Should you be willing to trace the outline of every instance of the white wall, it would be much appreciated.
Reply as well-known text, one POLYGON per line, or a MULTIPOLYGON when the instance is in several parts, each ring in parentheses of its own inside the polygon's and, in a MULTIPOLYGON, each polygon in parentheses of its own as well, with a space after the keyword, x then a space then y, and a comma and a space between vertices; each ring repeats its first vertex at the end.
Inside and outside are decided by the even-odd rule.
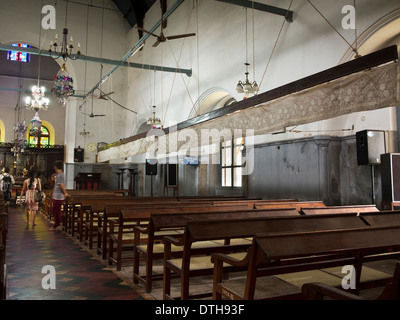
MULTIPOLYGON (((67 162, 73 162, 73 149, 79 145, 84 148, 88 142, 104 142, 109 143, 131 136, 136 129, 136 125, 151 115, 150 105, 158 105, 158 115, 166 123, 184 121, 188 118, 197 99, 207 90, 214 87, 224 88, 239 101, 242 97, 235 92, 237 81, 244 78, 245 46, 245 10, 240 7, 211 0, 186 0, 168 20, 167 35, 195 32, 197 37, 171 41, 153 49, 154 37, 149 38, 144 49, 128 61, 176 67, 176 58, 181 68, 193 69, 193 76, 149 71, 130 68, 119 68, 101 88, 106 92, 115 91, 113 98, 126 107, 138 112, 137 116, 113 104, 95 98, 94 113, 107 115, 106 117, 92 118, 83 116, 79 110, 82 100, 76 98, 69 100, 65 116, 65 138, 67 162), (85 121, 90 135, 84 137, 79 135, 85 121)), ((348 48, 346 44, 305 0, 294 0, 292 9, 295 13, 294 22, 285 26, 269 69, 260 87, 263 92, 337 65, 348 48)), ((138 40, 137 30, 130 27, 112 1, 104 0, 105 6, 113 10, 104 10, 104 23, 102 24, 102 10, 73 3, 69 3, 68 24, 69 32, 74 38, 75 44, 80 41, 83 54, 112 59, 121 59, 138 40), (86 36, 88 22, 88 38, 86 36)), ((42 0, 10 1, 0 0, 0 43, 7 43, 19 41, 38 46, 42 0)), ((255 11, 255 36, 256 80, 260 82, 284 17, 255 11)), ((306 126, 303 130, 337 130, 356 124, 357 130, 374 125, 374 129, 396 130, 393 110, 386 109, 358 115, 353 115, 306 126)), ((358 0, 357 24, 359 35, 384 15, 398 7, 398 0, 358 0)), ((93 87, 100 78, 100 65, 95 63, 85 63, 81 61, 68 61, 67 67, 74 79, 77 93, 81 94, 93 87)), ((342 15, 341 10, 344 5, 350 4, 348 0, 329 1, 315 0, 315 4, 350 42, 354 42, 354 31, 346 31, 341 28, 342 15)), ((56 33, 61 37, 64 20, 66 1, 57 1, 57 30, 41 31, 46 49, 56 33)), ((160 19, 160 7, 157 1, 146 15, 144 28, 149 29, 160 19)), ((252 64, 252 11, 248 9, 249 27, 249 60, 252 64)), ((260 2, 285 8, 289 6, 290 0, 257 0, 260 2)), ((305 135, 282 135, 277 138, 266 136, 266 140, 277 139, 300 138, 305 135)), ((15 101, 12 97, 0 91, 0 101, 15 101)), ((86 152, 86 162, 95 162, 95 153, 86 152)), ((91 99, 81 109, 87 113, 91 112, 91 99)), ((113 66, 104 65, 103 75, 113 66)), ((253 69, 251 65, 249 79, 253 79, 253 69)), ((63 120, 54 124, 61 129, 63 120)), ((56 2, 44 0, 43 4, 53 4, 56 2)), ((95 4, 101 6, 104 1, 96 0, 95 4)), ((78 0, 82 3, 90 3, 90 0, 78 0)), ((170 0, 167 5, 171 5, 176 1, 170 0)))
MULTIPOLYGON (((136 55, 132 60, 139 63, 162 64, 172 67, 176 66, 174 55, 178 60, 182 51, 179 67, 192 68, 194 75, 190 77, 156 72, 156 95, 154 100, 154 72, 134 70, 128 70, 128 100, 134 102, 135 108, 139 113, 138 119, 148 117, 150 113, 150 106, 154 104, 158 105, 158 114, 167 125, 171 121, 181 122, 188 119, 193 105, 201 94, 210 88, 218 86, 227 90, 239 101, 242 97, 235 92, 237 81, 244 78, 245 46, 245 10, 240 7, 210 0, 199 0, 197 8, 194 1, 185 1, 173 14, 168 21, 167 35, 194 32, 198 34, 198 38, 189 38, 185 40, 176 40, 162 44, 157 48, 151 48, 155 38, 149 38, 143 51, 136 55)), ((261 93, 337 65, 349 46, 340 37, 305 0, 298 0, 293 3, 292 9, 295 13, 294 22, 285 25, 269 68, 261 85, 261 93)), ((306 126, 300 129, 307 131, 318 131, 317 136, 332 130, 340 130, 354 124, 357 130, 370 129, 396 130, 398 126, 393 121, 393 110, 385 109, 380 111, 351 115, 306 126)), ((255 35, 256 79, 259 85, 284 18, 256 10, 255 15, 255 35)), ((383 16, 398 7, 398 0, 358 0, 357 5, 357 32, 360 34, 383 16)), ((331 1, 312 1, 326 16, 351 44, 355 40, 354 30, 347 31, 341 28, 341 22, 344 16, 341 12, 343 6, 351 3, 347 0, 331 1)), ((159 5, 155 4, 146 15, 145 28, 150 29, 159 18, 159 5)), ((249 59, 252 64, 252 12, 249 8, 248 14, 249 24, 249 59)), ((265 136, 265 140, 299 138, 311 135, 306 133, 293 135, 265 136)), ((280 1, 265 0, 260 2, 285 8, 289 7, 290 0, 280 1)), ((133 28, 128 35, 128 43, 134 44, 137 40, 137 32, 133 28)), ((250 79, 253 79, 253 67, 250 66, 250 79)), ((355 134, 354 130, 343 134, 355 134)))

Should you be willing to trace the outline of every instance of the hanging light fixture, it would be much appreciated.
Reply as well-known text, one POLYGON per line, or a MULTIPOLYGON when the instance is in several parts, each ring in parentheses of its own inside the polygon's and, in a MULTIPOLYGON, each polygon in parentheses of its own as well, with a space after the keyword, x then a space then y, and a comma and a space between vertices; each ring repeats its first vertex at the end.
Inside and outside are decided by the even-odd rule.
MULTIPOLYGON (((247 12, 247 8, 245 9, 246 15, 246 61, 245 66, 246 70, 245 75, 245 81, 239 81, 237 85, 236 90, 239 94, 245 94, 244 99, 246 99, 252 95, 257 95, 259 91, 259 87, 256 81, 250 82, 249 79, 249 72, 248 67, 249 69, 250 64, 248 61, 248 27, 247 12)), ((254 42, 253 44, 253 52, 254 50, 254 42)), ((253 43, 254 41, 254 34, 253 36, 253 43)))
POLYGON ((28 96, 25 100, 26 106, 28 110, 35 110, 36 112, 42 110, 46 111, 48 108, 49 103, 49 99, 45 97, 45 87, 33 86, 32 89, 32 98, 28 96))
POLYGON ((65 63, 64 62, 60 70, 54 78, 54 88, 53 86, 52 91, 59 99, 59 103, 60 105, 65 107, 67 102, 68 98, 76 92, 73 88, 73 80, 68 73, 65 63))
POLYGON ((36 112, 36 113, 32 120, 31 121, 31 126, 29 132, 30 135, 34 137, 39 137, 41 134, 42 121, 40 120, 38 112, 36 112))
POLYGON ((151 126, 152 126, 153 129, 161 129, 162 127, 162 123, 160 119, 156 117, 156 106, 154 106, 152 107, 154 111, 153 112, 153 116, 148 119, 147 124, 151 126))
POLYGON ((67 26, 68 10, 68 0, 66 2, 66 7, 65 26, 63 30, 63 40, 60 46, 58 43, 58 34, 55 35, 54 43, 50 41, 50 46, 48 51, 53 59, 57 59, 61 57, 65 62, 67 59, 76 60, 80 57, 81 53, 80 47, 80 43, 78 43, 78 50, 75 56, 72 52, 74 48, 73 43, 73 37, 71 36, 69 40, 69 45, 68 42, 68 30, 67 26))

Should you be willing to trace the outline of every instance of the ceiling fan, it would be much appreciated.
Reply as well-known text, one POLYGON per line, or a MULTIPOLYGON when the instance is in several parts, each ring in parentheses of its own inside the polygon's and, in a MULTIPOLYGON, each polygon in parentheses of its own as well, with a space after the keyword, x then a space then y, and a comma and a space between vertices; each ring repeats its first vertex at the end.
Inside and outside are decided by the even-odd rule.
POLYGON ((98 115, 94 114, 94 110, 93 99, 93 93, 92 95, 92 103, 91 110, 91 114, 83 113, 85 115, 89 116, 90 118, 99 117, 103 117, 107 115, 98 115))
MULTIPOLYGON (((172 40, 184 38, 189 37, 196 36, 196 34, 194 33, 183 34, 179 35, 169 36, 165 36, 163 32, 163 24, 162 22, 161 24, 161 31, 160 35, 157 35, 140 27, 137 26, 136 28, 148 34, 153 36, 153 37, 157 38, 157 40, 154 44, 153 47, 158 47, 158 45, 167 41, 168 40, 172 40)), ((163 16, 163 10, 161 10, 161 21, 163 22, 164 21, 163 16)))
POLYGON ((115 93, 116 92, 105 93, 99 89, 100 90, 100 94, 98 98, 104 100, 108 101, 106 100, 108 100, 108 96, 109 96, 115 93))

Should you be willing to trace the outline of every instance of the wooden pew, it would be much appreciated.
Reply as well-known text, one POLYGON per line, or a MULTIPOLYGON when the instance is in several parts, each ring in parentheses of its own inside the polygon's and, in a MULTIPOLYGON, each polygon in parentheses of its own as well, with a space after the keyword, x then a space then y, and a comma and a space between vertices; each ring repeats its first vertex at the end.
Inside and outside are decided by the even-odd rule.
MULTIPOLYGON (((107 243, 109 242, 107 231, 109 227, 108 219, 120 218, 121 209, 128 208, 126 207, 118 207, 117 205, 113 207, 107 206, 109 210, 104 209, 104 215, 100 216, 100 221, 98 222, 97 233, 97 253, 102 255, 103 260, 107 258, 107 243), (106 250, 103 250, 104 247, 106 250)), ((196 201, 184 202, 177 202, 170 198, 166 200, 164 198, 159 201, 154 201, 159 198, 153 198, 153 200, 149 202, 145 202, 149 198, 139 198, 141 200, 135 205, 142 208, 149 207, 155 209, 166 207, 190 207, 207 206, 211 206, 212 202, 205 199, 201 199, 196 201)), ((113 223, 114 226, 118 226, 118 223, 113 223)), ((225 202, 221 202, 220 205, 223 206, 225 202)), ((233 204, 236 206, 244 204, 238 203, 240 204, 233 204)), ((225 205, 230 205, 229 201, 225 205)), ((134 200, 139 199, 134 197, 134 200)))
POLYGON ((7 282, 7 268, 5 258, 6 254, 5 253, 5 247, 4 245, 0 245, 0 300, 6 300, 7 282))
MULTIPOLYGON (((154 202, 143 202, 135 203, 127 205, 107 205, 104 207, 104 211, 103 215, 100 215, 99 218, 97 230, 97 253, 102 255, 102 259, 106 260, 107 258, 108 247, 107 244, 109 241, 108 231, 110 227, 110 220, 115 219, 120 217, 121 211, 122 209, 137 208, 143 209, 152 208, 154 212, 156 210, 167 207, 167 208, 176 207, 188 207, 209 206, 210 202, 206 201, 198 203, 186 202, 179 203, 175 201, 176 202, 162 201, 158 202, 152 201, 154 202)), ((115 229, 119 225, 118 221, 113 221, 111 226, 115 229)))
MULTIPOLYGON (((381 253, 379 259, 388 259, 399 256, 400 244, 400 226, 374 228, 370 227, 357 229, 308 232, 301 233, 261 234, 255 236, 251 248, 245 258, 241 260, 233 259, 226 255, 218 254, 213 254, 212 259, 214 263, 214 278, 213 299, 219 299, 223 296, 235 300, 255 300, 256 280, 262 277, 311 270, 317 270, 335 266, 354 265, 356 273, 356 292, 361 289, 360 282, 362 266, 369 256, 381 253), (223 282, 223 263, 232 266, 247 267, 247 278, 242 281, 243 287, 239 290, 236 282, 234 291, 228 280, 223 282)), ((301 298, 300 287, 287 295, 276 297, 268 297, 266 293, 262 299, 275 298, 301 298)))
POLYGON ((117 196, 113 195, 101 195, 95 194, 97 195, 81 195, 72 197, 68 197, 66 201, 66 212, 65 210, 66 219, 65 217, 66 232, 74 236, 76 231, 80 232, 79 231, 80 214, 82 213, 81 208, 83 201, 100 202, 109 202, 111 203, 116 202, 120 202, 133 201, 134 198, 130 197, 117 196))
POLYGON ((374 205, 362 205, 360 206, 331 206, 323 208, 302 208, 301 210, 301 214, 308 215, 330 214, 335 213, 340 213, 344 214, 348 213, 352 213, 356 212, 358 214, 368 212, 368 213, 373 212, 379 212, 378 208, 374 205))
MULTIPOLYGON (((323 284, 319 283, 310 283, 302 285, 302 298, 305 300, 323 300, 326 296, 333 300, 371 300, 360 296, 344 291, 340 289, 323 284)), ((395 266, 393 277, 389 284, 386 285, 383 291, 380 296, 372 300, 400 300, 400 262, 397 262, 395 266)))
MULTIPOLYGON (((326 230, 369 227, 359 218, 355 214, 351 215, 295 216, 281 217, 274 217, 258 219, 231 221, 226 220, 209 222, 210 221, 189 222, 186 227, 183 240, 176 239, 169 237, 164 238, 165 247, 164 276, 164 299, 173 299, 170 295, 170 277, 172 271, 178 274, 181 280, 181 295, 180 299, 185 300, 194 297, 189 295, 189 278, 193 276, 213 274, 213 266, 211 261, 207 258, 196 259, 202 267, 200 268, 196 267, 194 262, 191 266, 191 256, 199 253, 196 249, 192 249, 193 243, 200 241, 214 241, 230 239, 238 239, 252 237, 257 233, 274 232, 299 232, 319 230, 326 230), (184 253, 182 259, 176 259, 171 254, 171 246, 181 246, 184 253)), ((215 247, 214 252, 221 252, 221 248, 215 247)), ((214 253, 211 248, 206 254, 214 253)), ((232 248, 228 248, 231 252, 235 252, 232 248)), ((293 211, 297 212, 293 207, 293 211)), ((211 294, 207 293, 206 296, 211 294)))
MULTIPOLYGON (((164 209, 155 213, 151 209, 150 223, 145 227, 134 227, 135 236, 134 243, 133 281, 141 281, 145 284, 147 293, 152 290, 153 270, 153 260, 163 259, 163 245, 160 243, 165 234, 164 230, 182 230, 188 221, 193 221, 199 219, 205 219, 209 220, 216 219, 229 218, 234 219, 250 217, 258 217, 276 215, 299 215, 295 210, 282 210, 271 212, 272 211, 251 210, 247 209, 247 204, 240 203, 235 205, 200 207, 187 207, 164 209), (143 257, 145 264, 145 277, 140 276, 139 263, 141 257, 143 257), (143 235, 147 240, 147 244, 141 245, 143 235)), ((135 210, 122 210, 122 219, 129 222, 137 216, 135 210)))
POLYGON ((85 227, 87 226, 93 228, 94 224, 94 218, 97 217, 104 212, 104 206, 113 204, 120 205, 133 205, 138 203, 134 198, 120 197, 115 197, 117 198, 97 199, 98 198, 82 199, 79 203, 79 207, 78 216, 71 221, 77 225, 77 236, 80 241, 84 241, 83 235, 84 231, 86 234, 85 227), (89 226, 86 224, 89 223, 89 226))
MULTIPOLYGON (((263 204, 274 204, 289 203, 298 202, 298 200, 292 199, 271 200, 251 199, 239 199, 237 200, 231 200, 217 201, 213 201, 213 205, 217 206, 220 205, 226 205, 242 203, 243 204, 247 204, 249 209, 251 209, 255 208, 255 205, 258 204, 262 205, 263 204)), ((262 209, 261 206, 260 209, 262 209)), ((270 208, 265 208, 268 209, 270 208)))
MULTIPOLYGON (((158 216, 168 215, 172 213, 177 214, 182 214, 190 212, 196 212, 200 213, 207 212, 220 212, 244 210, 248 207, 242 204, 229 206, 223 206, 215 207, 206 203, 182 203, 175 205, 165 205, 165 204, 155 207, 154 204, 147 206, 141 206, 137 208, 122 209, 118 220, 113 220, 110 228, 109 249, 109 264, 115 263, 117 266, 117 270, 120 270, 122 265, 122 247, 125 245, 135 245, 135 232, 136 228, 132 228, 132 225, 138 224, 138 222, 148 221, 152 221, 151 217, 153 213, 158 216), (119 225, 117 233, 111 234, 115 224, 119 225), (116 258, 113 257, 114 247, 114 242, 116 245, 116 250, 117 254, 116 258)), ((144 230, 144 234, 146 234, 146 242, 154 236, 154 232, 147 233, 148 222, 145 226, 141 226, 138 230, 144 230)), ((180 225, 178 226, 170 226, 169 229, 178 229, 183 227, 180 225)), ((139 246, 141 242, 140 235, 136 242, 139 246)), ((164 235, 168 234, 160 229, 159 231, 164 235)), ((130 257, 129 261, 133 261, 130 257)))
POLYGON ((365 222, 367 224, 373 227, 377 227, 393 225, 400 225, 400 211, 382 211, 377 214, 375 213, 361 213, 360 216, 365 222))
POLYGON ((274 202, 268 203, 255 203, 255 208, 258 209, 279 209, 296 208, 296 210, 300 213, 303 207, 304 208, 322 208, 326 207, 324 203, 320 201, 314 201, 310 202, 286 202, 278 203, 274 202))
POLYGON ((0 226, 2 227, 1 230, 0 245, 2 245, 6 246, 7 242, 8 224, 8 214, 4 213, 0 213, 0 226))

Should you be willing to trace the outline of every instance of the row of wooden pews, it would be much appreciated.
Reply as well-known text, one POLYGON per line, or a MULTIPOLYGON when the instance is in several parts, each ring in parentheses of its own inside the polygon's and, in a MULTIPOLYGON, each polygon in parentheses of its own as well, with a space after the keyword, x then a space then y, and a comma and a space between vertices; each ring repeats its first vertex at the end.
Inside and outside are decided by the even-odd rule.
POLYGON ((8 230, 8 214, 6 211, 6 206, 2 192, 0 192, 0 300, 6 300, 7 284, 7 275, 6 252, 7 236, 8 230))
POLYGON ((91 249, 95 248, 103 260, 121 270, 123 265, 133 265, 132 281, 144 284, 146 291, 151 292, 154 281, 163 280, 163 299, 189 299, 206 297, 236 299, 300 298, 304 296, 300 288, 290 285, 283 285, 282 292, 275 292, 276 284, 269 285, 269 281, 285 283, 274 276, 307 270, 315 270, 347 264, 354 265, 361 274, 362 262, 385 259, 388 250, 394 252, 390 255, 396 258, 399 251, 392 235, 397 225, 397 212, 379 212, 375 206, 353 206, 327 207, 321 201, 301 202, 294 200, 271 200, 213 197, 202 198, 198 197, 177 198, 173 197, 131 198, 117 192, 79 190, 71 193, 63 208, 63 226, 66 233, 75 237, 91 249), (388 231, 388 238, 394 241, 390 247, 384 247, 380 242, 368 251, 370 243, 360 243, 364 236, 368 240, 374 232, 378 229, 379 237, 388 231), (191 278, 203 276, 213 287, 213 292, 190 293, 191 278), (180 296, 171 295, 171 278, 179 278, 180 296), (360 247, 346 248, 347 242, 338 241, 343 237, 352 237, 360 247), (153 272, 154 263, 165 265, 162 275, 153 272), (335 246, 324 245, 329 233, 335 246), (271 236, 273 241, 271 246, 260 245, 268 242, 271 236), (321 245, 315 251, 308 243, 321 245), (294 244, 292 255, 286 253, 294 244), (261 295, 257 288, 259 283, 263 289, 261 295))
MULTIPOLYGON (((277 278, 272 275, 281 275, 310 270, 318 270, 349 265, 354 266, 356 272, 354 293, 358 294, 363 288, 387 285, 390 290, 385 290, 385 299, 391 299, 397 297, 393 292, 398 292, 398 282, 393 290, 393 279, 396 281, 396 272, 394 278, 373 280, 361 283, 363 263, 391 259, 398 259, 400 255, 400 212, 378 213, 373 213, 350 214, 339 216, 331 215, 303 217, 299 219, 289 218, 282 226, 269 224, 264 230, 258 230, 246 255, 238 259, 231 256, 218 253, 211 255, 214 263, 213 282, 213 298, 218 300, 222 297, 235 300, 242 299, 248 300, 259 299, 298 299, 308 297, 317 297, 319 294, 311 294, 312 289, 318 288, 315 284, 310 286, 306 284, 303 292, 297 287, 288 284, 282 285, 277 292, 276 285, 277 278), (246 270, 247 276, 224 281, 224 273, 229 269, 246 270), (299 226, 307 221, 303 227, 299 226)), ((335 288, 336 293, 341 286, 341 279, 337 276, 335 288)), ((187 229, 199 227, 187 225, 187 229)), ((319 288, 326 288, 322 284, 319 288)))

